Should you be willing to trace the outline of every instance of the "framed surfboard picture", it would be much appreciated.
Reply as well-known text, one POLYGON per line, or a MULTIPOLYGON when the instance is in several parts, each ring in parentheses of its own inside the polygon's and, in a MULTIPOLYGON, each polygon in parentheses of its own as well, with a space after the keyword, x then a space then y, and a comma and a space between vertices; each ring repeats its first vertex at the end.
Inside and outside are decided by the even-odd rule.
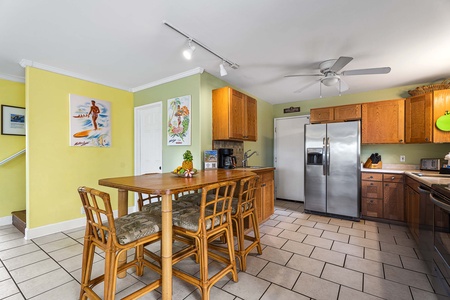
POLYGON ((70 146, 89 147, 111 147, 111 130, 110 126, 111 122, 111 105, 109 101, 106 101, 78 95, 71 94, 69 95, 70 109, 70 146))
POLYGON ((25 108, 21 107, 11 106, 5 105, 1 105, 1 135, 20 135, 25 136, 25 108))

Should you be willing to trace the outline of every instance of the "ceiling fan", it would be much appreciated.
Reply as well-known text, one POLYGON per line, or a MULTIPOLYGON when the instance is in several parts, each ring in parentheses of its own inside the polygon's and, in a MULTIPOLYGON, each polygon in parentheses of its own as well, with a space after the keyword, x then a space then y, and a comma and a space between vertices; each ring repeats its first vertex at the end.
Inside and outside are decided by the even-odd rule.
MULTIPOLYGON (((338 72, 348 64, 354 58, 342 56, 337 59, 333 59, 327 60, 319 64, 320 74, 304 74, 286 75, 285 77, 313 76, 318 76, 322 77, 293 92, 295 93, 299 93, 318 82, 326 86, 337 86, 340 93, 349 89, 348 85, 341 79, 341 76, 363 75, 382 74, 386 74, 392 71, 390 67, 371 68, 365 69, 360 69, 344 71, 339 73, 338 72)), ((321 84, 320 86, 320 92, 321 90, 321 84)))

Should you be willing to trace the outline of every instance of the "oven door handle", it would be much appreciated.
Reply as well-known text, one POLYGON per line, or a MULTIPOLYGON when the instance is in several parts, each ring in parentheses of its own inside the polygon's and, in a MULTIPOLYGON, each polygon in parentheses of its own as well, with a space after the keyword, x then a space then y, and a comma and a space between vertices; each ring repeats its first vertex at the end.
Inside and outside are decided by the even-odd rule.
POLYGON ((431 191, 432 190, 427 187, 422 185, 421 184, 418 188, 419 192, 422 193, 430 193, 431 191))
POLYGON ((433 203, 443 209, 449 212, 450 212, 450 205, 444 203, 440 201, 433 196, 433 194, 430 194, 430 198, 433 203))

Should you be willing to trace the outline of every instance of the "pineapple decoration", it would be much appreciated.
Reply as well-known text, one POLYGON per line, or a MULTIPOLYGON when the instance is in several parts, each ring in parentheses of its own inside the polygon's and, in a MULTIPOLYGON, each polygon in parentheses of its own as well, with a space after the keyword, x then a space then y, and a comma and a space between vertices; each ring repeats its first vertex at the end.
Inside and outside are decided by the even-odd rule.
POLYGON ((186 170, 192 170, 193 168, 193 158, 192 154, 190 150, 186 150, 186 151, 183 155, 183 157, 182 168, 186 170))
POLYGON ((179 175, 180 176, 188 177, 192 177, 197 171, 197 170, 193 168, 193 158, 192 154, 190 150, 186 150, 186 151, 183 155, 183 160, 182 165, 177 167, 173 172, 179 175))

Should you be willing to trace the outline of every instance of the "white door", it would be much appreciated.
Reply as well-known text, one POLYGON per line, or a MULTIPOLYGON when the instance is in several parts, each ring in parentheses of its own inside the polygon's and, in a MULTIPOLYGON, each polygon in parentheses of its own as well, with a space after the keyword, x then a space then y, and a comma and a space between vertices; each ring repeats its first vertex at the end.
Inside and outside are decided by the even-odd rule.
POLYGON ((147 173, 162 173, 162 102, 161 102, 135 107, 135 175, 139 175, 147 173))
POLYGON ((301 116, 299 117, 278 118, 274 119, 274 166, 276 167, 275 174, 275 188, 276 198, 298 201, 304 201, 304 125, 309 123, 309 116, 301 116))

